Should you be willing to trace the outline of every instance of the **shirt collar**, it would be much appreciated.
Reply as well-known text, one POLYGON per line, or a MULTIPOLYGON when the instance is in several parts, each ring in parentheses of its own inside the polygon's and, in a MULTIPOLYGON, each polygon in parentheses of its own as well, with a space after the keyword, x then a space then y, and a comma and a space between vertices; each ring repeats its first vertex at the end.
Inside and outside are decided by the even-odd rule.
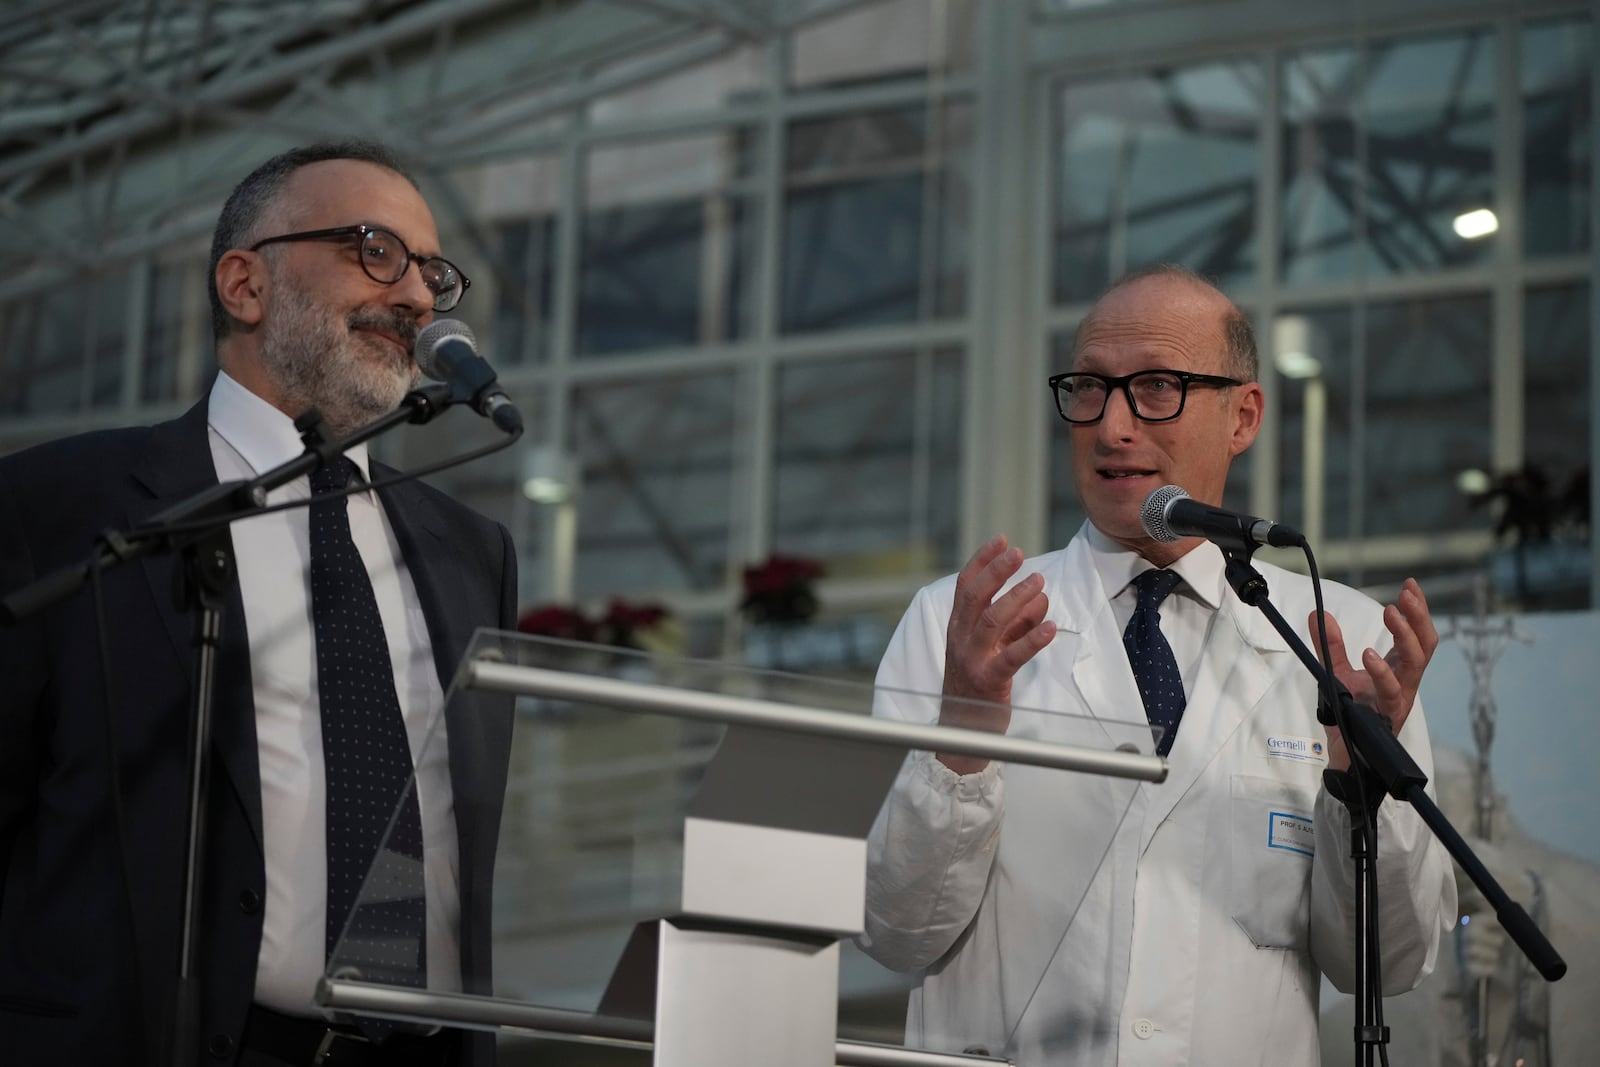
MULTIPOLYGON (((306 451, 290 417, 233 379, 223 371, 219 371, 209 397, 208 424, 239 454, 257 475, 287 462, 306 451)), ((366 444, 361 442, 347 450, 346 454, 354 463, 362 478, 370 482, 369 463, 366 444)))
MULTIPOLYGON (((1141 573, 1155 567, 1148 560, 1114 542, 1089 521, 1084 526, 1086 540, 1093 565, 1108 596, 1115 599, 1141 573)), ((1221 606, 1226 579, 1224 561, 1221 551, 1208 540, 1190 550, 1166 568, 1177 573, 1183 581, 1178 590, 1188 592, 1214 611, 1221 606)))

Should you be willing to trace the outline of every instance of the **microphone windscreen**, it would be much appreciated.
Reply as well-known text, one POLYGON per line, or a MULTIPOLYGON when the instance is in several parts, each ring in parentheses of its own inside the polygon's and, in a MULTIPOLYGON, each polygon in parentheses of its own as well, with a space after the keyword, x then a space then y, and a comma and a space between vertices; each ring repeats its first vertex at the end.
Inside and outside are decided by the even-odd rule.
POLYGON ((471 329, 463 322, 449 318, 440 318, 433 322, 419 333, 414 346, 414 358, 421 372, 430 379, 437 381, 448 381, 450 377, 448 368, 439 358, 438 347, 441 342, 449 338, 458 338, 476 353, 476 341, 471 329))
POLYGON ((1170 543, 1181 540, 1182 536, 1171 529, 1167 522, 1167 509, 1174 500, 1189 498, 1189 494, 1177 485, 1165 485, 1151 492, 1141 506, 1141 522, 1148 536, 1159 542, 1170 543))

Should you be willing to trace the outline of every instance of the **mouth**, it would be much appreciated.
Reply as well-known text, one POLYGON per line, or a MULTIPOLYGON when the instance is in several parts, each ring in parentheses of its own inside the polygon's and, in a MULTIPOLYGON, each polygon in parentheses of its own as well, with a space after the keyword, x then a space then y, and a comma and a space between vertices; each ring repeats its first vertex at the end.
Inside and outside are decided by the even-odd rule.
POLYGON ((397 334, 390 331, 369 327, 362 327, 360 331, 385 340, 409 354, 411 346, 397 334))
POLYGON ((1109 481, 1121 481, 1143 479, 1155 476, 1157 472, 1152 470, 1116 467, 1118 468, 1100 468, 1096 472, 1101 479, 1109 481))
POLYGON ((371 327, 358 327, 358 332, 380 339, 393 349, 395 354, 400 360, 409 363, 412 358, 412 344, 408 339, 393 331, 371 327))

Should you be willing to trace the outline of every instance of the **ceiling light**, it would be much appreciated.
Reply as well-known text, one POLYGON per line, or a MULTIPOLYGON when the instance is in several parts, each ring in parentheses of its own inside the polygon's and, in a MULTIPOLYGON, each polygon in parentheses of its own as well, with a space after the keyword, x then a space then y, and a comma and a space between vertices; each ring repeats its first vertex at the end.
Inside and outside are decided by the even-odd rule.
POLYGON ((1498 219, 1492 210, 1485 208, 1479 208, 1459 215, 1454 219, 1453 226, 1456 233, 1464 239, 1476 239, 1492 234, 1498 230, 1498 219))
POLYGON ((1301 380, 1316 378, 1321 374, 1321 364, 1312 354, 1311 322, 1305 315, 1291 313, 1278 316, 1273 323, 1271 344, 1273 355, 1273 363, 1279 374, 1287 378, 1301 380))
POLYGON ((580 488, 577 464, 572 457, 561 450, 547 444, 536 444, 527 447, 521 462, 522 492, 529 501, 545 504, 563 504, 574 499, 580 488))
POLYGON ((539 503, 558 504, 566 502, 572 495, 570 486, 557 479, 549 477, 530 477, 524 481, 522 488, 524 496, 531 501, 539 503))
POLYGON ((1319 377, 1321 373, 1321 364, 1316 358, 1303 351, 1292 350, 1278 353, 1274 358, 1274 363, 1278 372, 1286 378, 1298 380, 1307 380, 1319 377))
POLYGON ((1491 479, 1488 473, 1480 469, 1466 469, 1459 472, 1455 480, 1457 490, 1466 495, 1478 496, 1488 492, 1491 487, 1491 479))

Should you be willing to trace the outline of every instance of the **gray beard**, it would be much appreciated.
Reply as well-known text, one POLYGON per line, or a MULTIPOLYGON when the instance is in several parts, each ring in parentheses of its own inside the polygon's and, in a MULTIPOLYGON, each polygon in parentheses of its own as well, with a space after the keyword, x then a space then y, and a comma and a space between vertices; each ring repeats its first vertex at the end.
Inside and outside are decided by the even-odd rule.
POLYGON ((373 308, 358 309, 341 325, 336 314, 295 285, 279 286, 283 299, 263 325, 261 355, 263 369, 294 416, 316 407, 334 436, 344 436, 394 410, 419 377, 409 360, 403 366, 389 343, 354 332, 360 326, 378 326, 413 340, 418 326, 408 317, 373 308))

